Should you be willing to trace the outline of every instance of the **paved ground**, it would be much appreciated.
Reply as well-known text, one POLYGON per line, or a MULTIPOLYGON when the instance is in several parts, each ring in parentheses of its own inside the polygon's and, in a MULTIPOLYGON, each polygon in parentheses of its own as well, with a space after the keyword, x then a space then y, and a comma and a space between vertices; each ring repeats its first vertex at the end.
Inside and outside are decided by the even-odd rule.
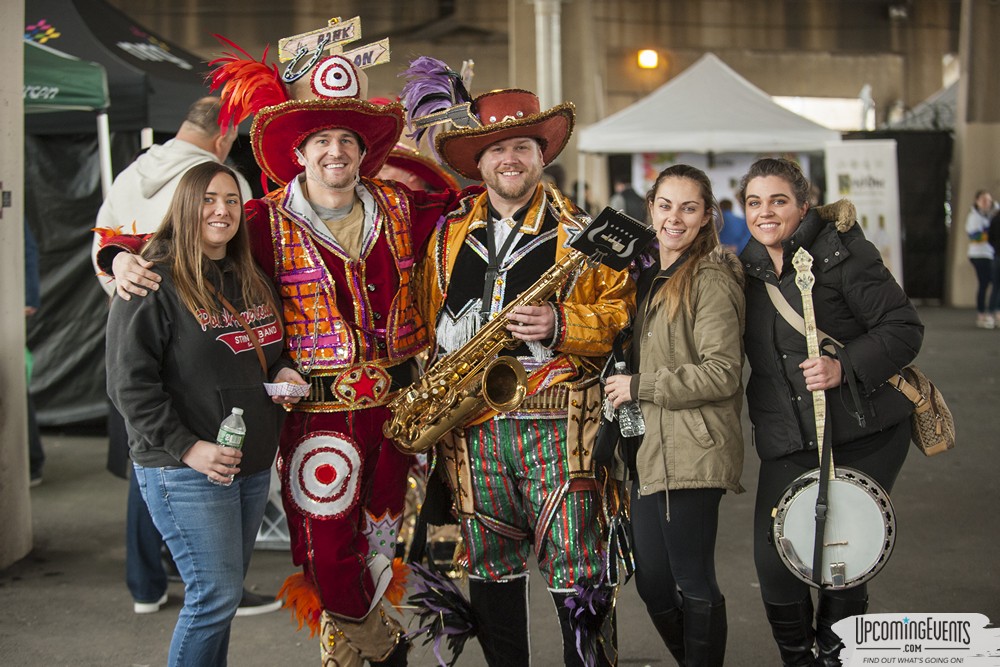
MULTIPOLYGON (((129 666, 165 664, 170 634, 184 593, 181 584, 171 584, 169 604, 158 614, 135 616, 124 583, 123 528, 127 484, 104 471, 105 438, 53 433, 44 437, 48 458, 44 484, 32 490, 35 550, 26 558, 0 573, 0 666, 129 666)), ((958 422, 959 445, 955 451, 927 460, 912 450, 893 495, 898 521, 898 539, 892 561, 872 584, 872 612, 980 612, 1000 622, 1000 567, 997 556, 1000 531, 1000 453, 1000 332, 972 329, 973 315, 969 310, 921 309, 928 332, 919 362, 946 395, 958 422)), ((728 602, 730 632, 727 665, 736 666, 778 665, 760 602, 751 557, 751 516, 757 466, 756 455, 749 450, 743 480, 748 493, 723 499, 718 552, 718 571, 728 602)), ((296 632, 285 611, 234 620, 229 663, 235 666, 317 665, 317 643, 304 632, 296 632)), ((631 584, 620 593, 621 665, 671 665, 631 584)), ((533 580, 531 603, 534 665, 559 664, 559 635, 548 596, 537 578, 533 580)), ((286 552, 257 551, 247 583, 260 592, 274 592, 292 569, 286 552)), ((411 653, 411 665, 434 665, 430 649, 418 645, 411 653)), ((471 641, 458 664, 481 665, 483 659, 476 643, 471 641)))

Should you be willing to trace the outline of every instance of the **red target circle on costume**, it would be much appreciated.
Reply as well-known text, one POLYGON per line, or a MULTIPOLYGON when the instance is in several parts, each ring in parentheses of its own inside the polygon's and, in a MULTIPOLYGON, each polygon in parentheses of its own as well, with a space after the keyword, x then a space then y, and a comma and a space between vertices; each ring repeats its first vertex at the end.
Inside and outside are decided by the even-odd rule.
POLYGON ((353 63, 345 57, 338 55, 333 55, 323 59, 315 66, 311 79, 311 85, 313 92, 319 96, 328 98, 347 97, 355 98, 359 96, 360 88, 358 75, 353 63))
POLYGON ((333 432, 315 432, 300 440, 287 459, 285 486, 286 493, 301 513, 316 519, 338 518, 343 516, 356 505, 360 492, 360 476, 363 458, 358 445, 342 434, 333 432))

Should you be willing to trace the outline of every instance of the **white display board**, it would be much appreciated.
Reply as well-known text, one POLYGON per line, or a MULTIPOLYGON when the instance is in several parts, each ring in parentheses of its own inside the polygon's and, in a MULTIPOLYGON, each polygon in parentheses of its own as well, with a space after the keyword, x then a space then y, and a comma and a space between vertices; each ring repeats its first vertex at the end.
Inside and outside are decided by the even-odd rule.
POLYGON ((902 251, 897 162, 896 140, 879 140, 849 141, 827 144, 825 158, 827 183, 826 198, 828 203, 843 197, 851 200, 857 209, 858 221, 867 237, 878 249, 886 266, 901 286, 903 282, 902 251))

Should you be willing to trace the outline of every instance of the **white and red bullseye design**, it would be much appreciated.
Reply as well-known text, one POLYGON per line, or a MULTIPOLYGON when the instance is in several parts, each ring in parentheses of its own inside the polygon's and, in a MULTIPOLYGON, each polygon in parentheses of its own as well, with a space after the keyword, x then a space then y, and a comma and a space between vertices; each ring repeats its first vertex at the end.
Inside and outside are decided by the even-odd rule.
POLYGON ((329 519, 342 517, 356 505, 360 494, 360 479, 363 457, 358 445, 340 433, 322 431, 312 433, 300 440, 291 452, 286 469, 285 490, 300 512, 315 519, 329 519))
POLYGON ((346 97, 351 98, 358 97, 360 90, 359 78, 353 63, 345 57, 338 55, 333 55, 325 58, 318 63, 314 69, 311 79, 311 86, 314 93, 321 97, 336 98, 346 97))

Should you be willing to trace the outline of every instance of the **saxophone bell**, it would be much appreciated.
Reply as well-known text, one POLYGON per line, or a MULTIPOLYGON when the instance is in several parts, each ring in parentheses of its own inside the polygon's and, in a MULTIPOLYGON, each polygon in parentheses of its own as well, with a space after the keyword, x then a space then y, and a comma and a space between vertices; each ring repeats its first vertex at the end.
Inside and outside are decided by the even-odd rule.
POLYGON ((483 371, 482 388, 482 398, 493 409, 501 413, 505 413, 515 409, 523 402, 527 392, 527 374, 523 366, 516 358, 504 355, 497 357, 486 365, 483 371))

